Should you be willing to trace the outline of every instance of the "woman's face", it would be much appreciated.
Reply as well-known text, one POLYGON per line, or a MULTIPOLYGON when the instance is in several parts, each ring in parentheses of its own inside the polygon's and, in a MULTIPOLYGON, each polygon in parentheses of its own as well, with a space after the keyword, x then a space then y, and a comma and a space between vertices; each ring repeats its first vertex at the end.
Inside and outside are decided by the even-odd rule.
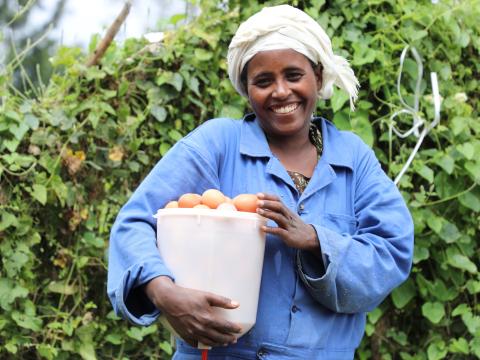
POLYGON ((321 77, 320 66, 317 70, 313 69, 308 59, 302 54, 290 49, 259 52, 249 61, 247 71, 247 88, 249 101, 263 129, 267 135, 276 136, 291 136, 296 135, 303 131, 307 134, 311 117, 316 105, 317 98, 321 83, 321 77))

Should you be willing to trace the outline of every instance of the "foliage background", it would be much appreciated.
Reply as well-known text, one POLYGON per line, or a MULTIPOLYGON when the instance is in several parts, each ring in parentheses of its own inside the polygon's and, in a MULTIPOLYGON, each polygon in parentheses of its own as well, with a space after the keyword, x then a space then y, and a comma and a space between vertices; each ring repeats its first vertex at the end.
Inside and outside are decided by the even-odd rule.
MULTIPOLYGON (((18 359, 135 359, 146 358, 169 359, 172 350, 166 333, 158 324, 143 328, 131 326, 113 314, 105 292, 108 234, 118 210, 153 165, 176 141, 206 119, 218 116, 241 117, 248 105, 235 93, 227 78, 225 58, 228 42, 240 21, 264 5, 248 1, 232 0, 219 7, 214 1, 201 2, 202 16, 166 35, 162 45, 134 39, 110 47, 100 66, 88 68, 83 65, 88 55, 75 48, 60 48, 51 60, 54 72, 48 84, 36 87, 26 95, 12 85, 13 61, 0 70, 0 357, 18 359)), ((343 128, 358 132, 374 149, 392 179, 401 169, 417 140, 413 137, 403 140, 389 137, 390 115, 401 107, 395 89, 400 54, 405 45, 414 45, 423 58, 426 73, 437 71, 443 100, 441 123, 427 136, 415 161, 399 185, 415 219, 416 237, 414 265, 410 279, 368 316, 366 336, 356 356, 360 359, 459 359, 480 358, 479 250, 480 204, 480 143, 479 100, 480 4, 478 0, 429 2, 409 0, 319 1, 293 1, 319 21, 332 37, 335 49, 350 59, 362 86, 356 112, 350 113, 345 95, 338 91, 331 101, 320 101, 318 112, 343 128)), ((420 115, 431 122, 433 111, 428 75, 423 76, 420 115)), ((406 60, 402 92, 411 102, 417 70, 413 60, 406 60)), ((397 118, 397 126, 406 129, 412 124, 410 117, 397 118)), ((170 19, 173 25, 182 19, 182 15, 170 19)), ((99 38, 93 38, 90 52, 99 38)))

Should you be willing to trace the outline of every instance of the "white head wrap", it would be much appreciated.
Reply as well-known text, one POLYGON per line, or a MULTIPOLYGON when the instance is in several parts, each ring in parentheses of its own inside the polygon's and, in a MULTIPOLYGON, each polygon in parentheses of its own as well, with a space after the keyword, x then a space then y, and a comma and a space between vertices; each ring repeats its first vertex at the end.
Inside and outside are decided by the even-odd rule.
POLYGON ((229 77, 235 88, 241 95, 247 97, 247 92, 241 81, 241 73, 247 62, 256 54, 261 51, 287 49, 292 49, 304 55, 316 64, 321 63, 323 67, 322 78, 322 86, 319 90, 319 96, 324 99, 329 99, 333 93, 333 85, 336 85, 348 93, 350 98, 350 107, 354 110, 354 102, 358 95, 359 83, 346 59, 333 53, 331 42, 328 36, 319 24, 303 11, 288 5, 281 5, 272 7, 266 7, 252 16, 240 25, 229 46, 227 59, 229 77))

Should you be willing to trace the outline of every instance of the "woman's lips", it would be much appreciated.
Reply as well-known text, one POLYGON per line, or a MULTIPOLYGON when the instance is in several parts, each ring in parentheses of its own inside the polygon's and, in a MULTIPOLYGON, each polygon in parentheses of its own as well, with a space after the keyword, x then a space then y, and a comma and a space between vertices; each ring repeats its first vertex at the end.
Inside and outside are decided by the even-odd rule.
POLYGON ((272 106, 270 107, 271 111, 272 111, 278 114, 288 114, 293 112, 299 107, 300 103, 291 103, 293 104, 284 105, 280 105, 272 106))

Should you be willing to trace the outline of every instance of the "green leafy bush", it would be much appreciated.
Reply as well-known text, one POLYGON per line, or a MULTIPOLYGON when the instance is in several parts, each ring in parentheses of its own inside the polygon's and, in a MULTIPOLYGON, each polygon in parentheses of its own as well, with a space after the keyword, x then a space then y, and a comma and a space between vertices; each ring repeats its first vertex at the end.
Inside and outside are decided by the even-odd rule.
MULTIPOLYGON (((30 98, 12 89, 10 71, 0 72, 0 309, 0 358, 86 359, 169 358, 171 351, 168 335, 159 324, 144 328, 131 326, 113 314, 106 295, 106 253, 109 231, 117 212, 147 172, 176 141, 206 119, 218 116, 241 117, 248 105, 234 91, 226 75, 226 48, 239 22, 259 9, 261 5, 232 0, 227 11, 208 1, 202 5, 203 14, 189 24, 167 33, 161 45, 133 39, 111 46, 98 67, 85 68, 86 54, 75 48, 60 48, 51 61, 55 72, 48 85, 37 90, 38 96, 30 98)), ((480 277, 479 273, 480 151, 479 93, 480 5, 478 0, 429 2, 368 0, 364 1, 305 1, 294 3, 319 21, 332 37, 334 46, 350 59, 362 85, 356 113, 349 112, 347 98, 338 91, 331 101, 321 101, 317 111, 343 128, 353 130, 374 148, 386 171, 395 178, 413 149, 417 138, 403 140, 389 136, 390 117, 401 105, 395 90, 400 54, 406 44, 415 46, 423 58, 425 72, 437 71, 443 100, 441 122, 426 138, 420 151, 399 185, 415 219, 416 237, 414 265, 410 279, 369 315, 365 338, 357 354, 359 359, 405 359, 480 358, 480 277)), ((411 103, 417 71, 415 61, 406 59, 402 95, 411 103)), ((428 76, 421 83, 420 115, 431 122, 433 115, 428 76)), ((409 128, 412 118, 397 118, 396 127, 409 128)))

